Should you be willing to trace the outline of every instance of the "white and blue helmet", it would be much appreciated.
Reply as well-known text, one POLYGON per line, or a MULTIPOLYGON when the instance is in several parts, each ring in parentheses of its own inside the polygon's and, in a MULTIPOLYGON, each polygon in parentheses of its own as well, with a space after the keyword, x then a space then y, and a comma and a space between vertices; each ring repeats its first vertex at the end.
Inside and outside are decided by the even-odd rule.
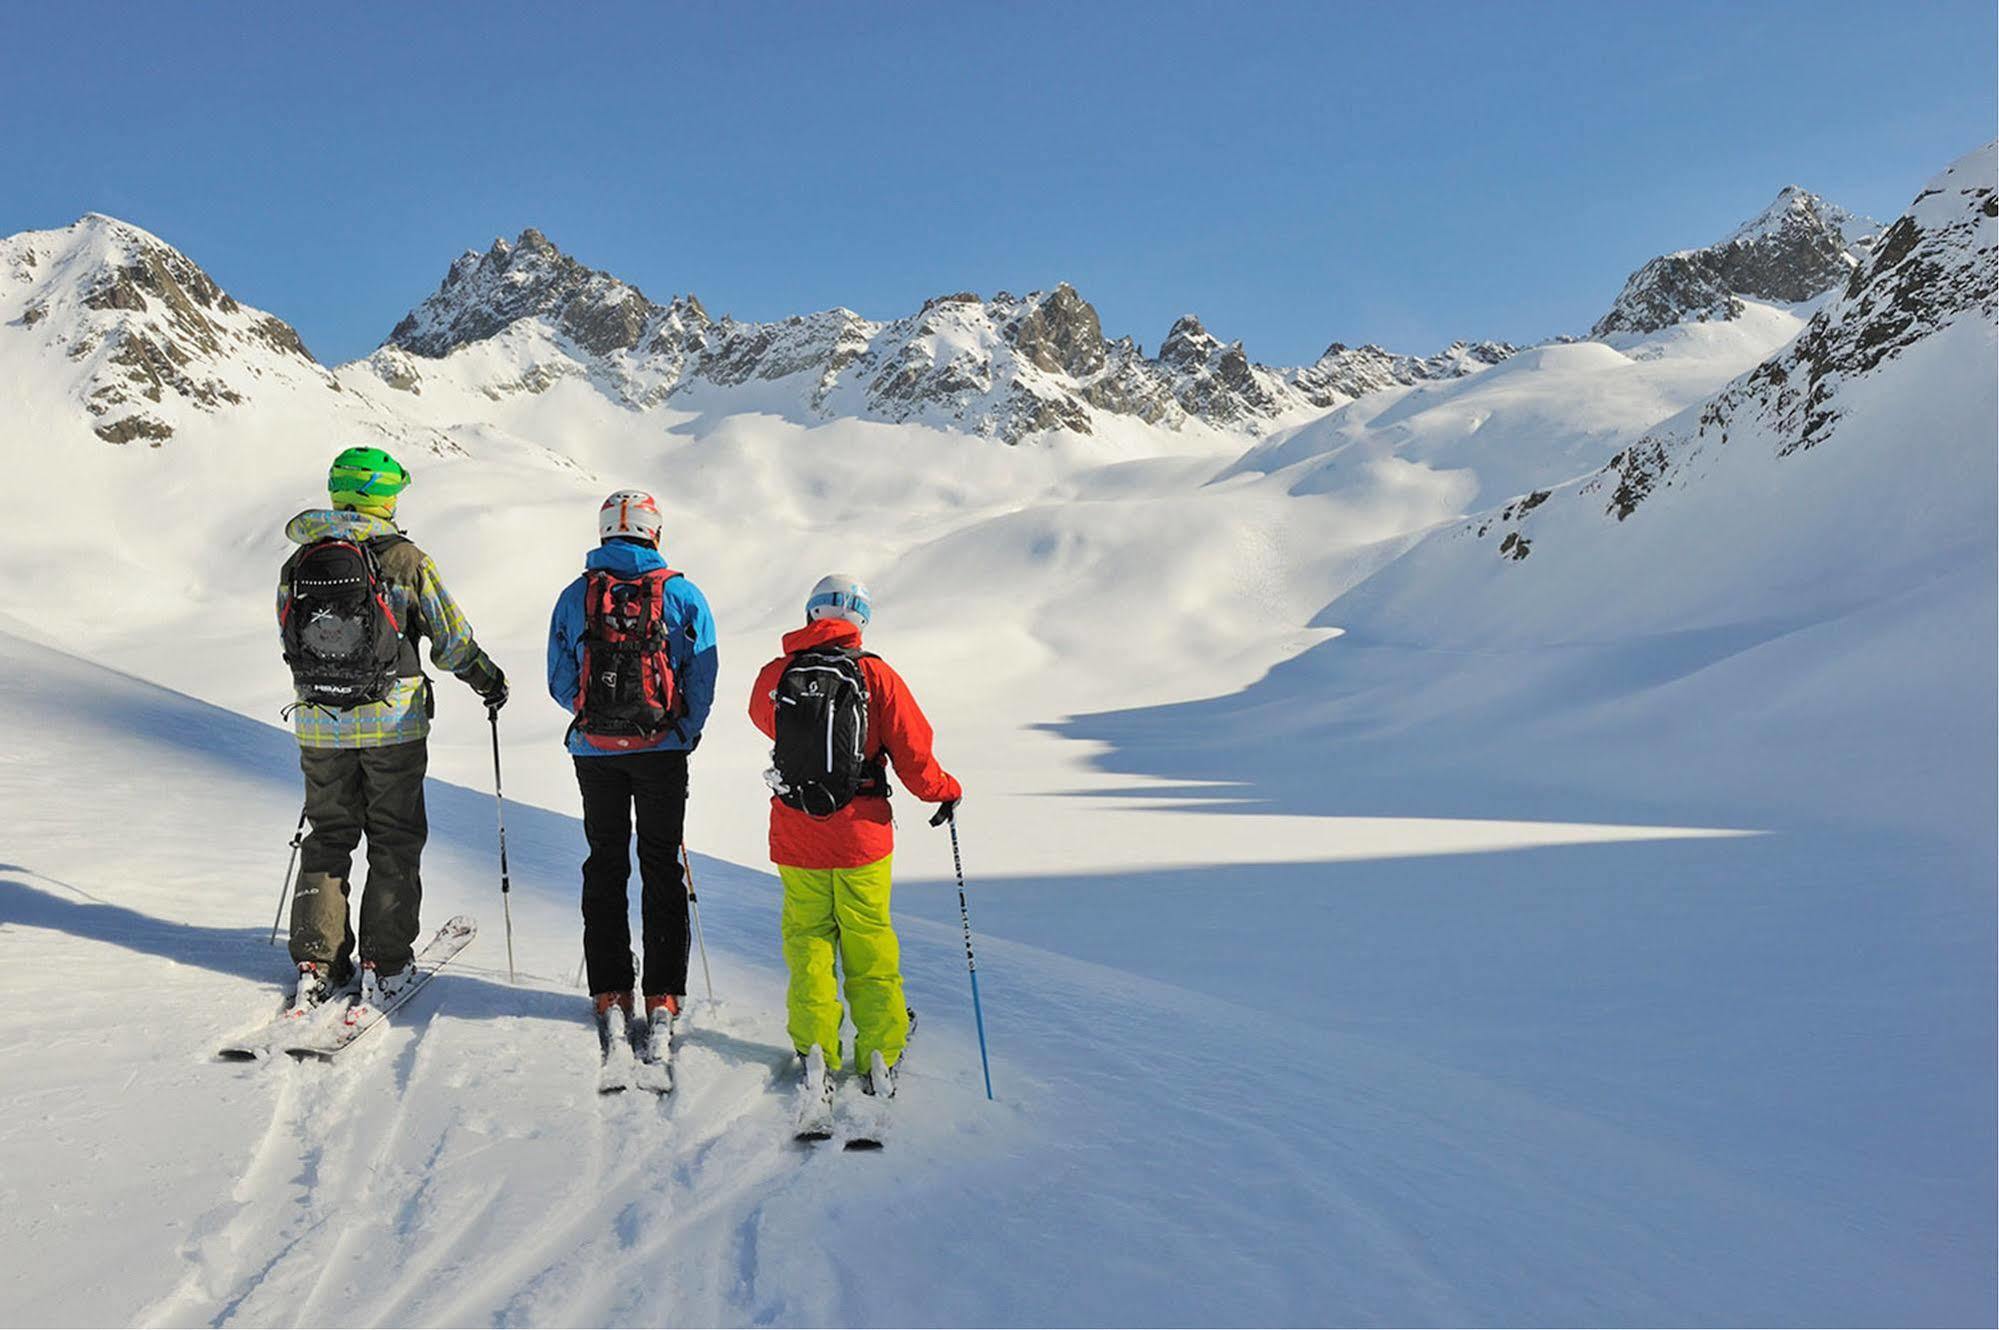
POLYGON ((863 628, 870 622, 872 611, 871 596, 865 584, 851 575, 836 573, 821 578, 812 590, 806 605, 806 615, 808 622, 831 618, 840 618, 863 628))

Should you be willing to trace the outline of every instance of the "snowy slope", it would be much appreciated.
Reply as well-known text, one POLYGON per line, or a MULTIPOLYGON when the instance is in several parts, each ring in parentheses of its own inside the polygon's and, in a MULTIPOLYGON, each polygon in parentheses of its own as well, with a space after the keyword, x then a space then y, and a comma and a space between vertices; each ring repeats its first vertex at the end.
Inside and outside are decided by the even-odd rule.
MULTIPOLYGON (((1769 833, 1751 840, 1529 855, 1516 867, 1441 861, 1430 874, 1342 870, 1337 880, 1364 899, 1373 885, 1431 892, 1436 912, 1408 936, 1357 902, 1345 949, 1268 978, 1270 991, 1314 991, 1454 1060, 1541 1086, 1582 1076, 1577 1099, 1624 1122, 1662 1109, 1678 1133, 1816 1196, 1844 1225, 1902 1251, 1906 1298, 1891 1309, 1815 1304, 1825 1284, 1808 1279, 1778 1320, 1920 1323, 1916 1291, 1959 1290, 1961 1319, 1987 1318, 1993 1291, 1994 904, 1999 585, 1996 573, 1994 152, 1985 148, 1936 179, 1796 341, 1730 385, 1651 430, 1608 468, 1438 528, 1329 605, 1316 621, 1341 632, 1238 694, 1077 720, 1065 732, 1106 745, 1105 770, 1181 782, 1180 807, 1345 817, 1380 813, 1749 826, 1769 833), (1542 965, 1580 1023, 1557 1071, 1539 1061, 1551 1028, 1546 1009, 1484 988, 1493 972, 1542 965), (1467 932, 1490 951, 1473 978, 1430 952, 1467 932), (1455 1006, 1461 1027, 1415 1032, 1431 1003, 1455 1006), (1385 981, 1361 953, 1376 947, 1411 971, 1385 981), (1571 891, 1600 899, 1603 916, 1580 925, 1571 891)), ((1105 911, 1046 904, 1020 935, 1087 934, 1101 963, 1143 965, 1105 911)), ((1243 947, 1228 918, 1244 895, 1281 894, 1282 878, 1236 875, 1212 926, 1243 947)))
POLYGON ((1593 470, 1652 426, 1719 387, 1798 335, 1810 310, 1749 303, 1734 321, 1676 325, 1618 348, 1599 341, 1556 343, 1523 350, 1477 374, 1373 392, 1302 427, 1277 432, 1251 447, 1223 475, 1268 475, 1295 494, 1327 495, 1356 512, 1400 511, 1405 531, 1479 510, 1502 498, 1593 470))
MULTIPOLYGON (((434 783, 427 911, 481 915, 482 939, 412 1012, 339 1066, 215 1064, 206 1057, 219 1033, 256 1024, 278 1000, 265 933, 295 791, 290 740, 278 732, 10 638, 1 639, 0 730, 14 737, 0 780, 13 821, 0 880, 0 928, 10 960, 0 1219, 8 1309, 24 1323, 764 1323, 941 1324, 1955 1320, 1976 1292, 1954 1275, 1979 1235, 1958 1225, 1963 1190, 1929 1183, 1921 1227, 1872 1150, 1889 1144, 1866 1115, 1900 1111, 1900 1095, 1835 1109, 1846 1069, 1931 1081, 1979 1032, 1952 1028, 1902 1044, 1940 982, 1936 969, 1823 1051, 1770 1052, 1815 1019, 1786 989, 1819 962, 1755 902, 1705 892, 1696 913, 1661 883, 1612 895, 1578 888, 1598 862, 1649 878, 1716 869, 1730 840, 1604 848, 1579 861, 1489 855, 1368 867, 1270 870, 1239 882, 1222 945, 1167 980, 993 938, 1032 925, 1031 884, 976 884, 999 1105, 980 1098, 951 908, 910 899, 904 960, 923 1023, 900 1101, 902 1129, 882 1157, 802 1152, 787 1142, 779 977, 769 969, 776 896, 768 878, 698 859, 704 918, 724 1006, 697 1010, 670 1100, 594 1095, 594 1045, 581 1000, 556 977, 572 963, 575 824, 516 806, 510 817, 522 986, 504 982, 486 796, 434 783), (1783 943, 1789 958, 1722 1034, 1679 987, 1688 965, 1750 982, 1783 943), (165 1018, 147 1030, 78 1010, 75 993, 147 999, 165 1018), (1812 1130, 1798 1132, 1790 1094, 1828 1094, 1812 1130), (1732 931, 1735 960, 1696 959, 1717 924, 1732 931), (173 778, 172 801, 124 778, 133 769, 173 778), (1857 1199, 1885 1196, 1878 1227, 1847 1218, 1857 1199), (1586 954, 1549 966, 1553 939, 1590 939, 1586 954), (1508 928, 1522 908, 1542 915, 1543 929, 1508 928)), ((1146 912, 1167 956, 1216 888, 1190 871, 1047 884, 1146 912)), ((1948 977, 1952 947, 1926 930, 1876 939, 1875 964, 1890 968, 1917 946, 1948 977)), ((939 854, 913 835, 906 861, 939 854)), ((967 816, 971 847, 994 829, 967 816)))

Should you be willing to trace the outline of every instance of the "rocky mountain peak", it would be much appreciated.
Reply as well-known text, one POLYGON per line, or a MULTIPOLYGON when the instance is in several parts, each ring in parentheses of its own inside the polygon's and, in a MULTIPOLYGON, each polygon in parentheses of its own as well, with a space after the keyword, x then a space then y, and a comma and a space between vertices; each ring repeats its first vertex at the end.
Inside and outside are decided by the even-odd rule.
POLYGON ((1863 243, 1881 230, 1880 223, 1851 212, 1793 183, 1782 188, 1771 204, 1755 217, 1744 223, 1719 244, 1726 245, 1781 237, 1787 235, 1817 235, 1846 244, 1863 243))
POLYGON ((1198 317, 1190 313, 1182 316, 1173 323, 1161 345, 1158 358, 1161 363, 1177 368, 1209 363, 1223 348, 1223 343, 1207 331, 1198 317))
POLYGON ((1632 275, 1612 308, 1592 329, 1592 337, 1655 332, 1679 322, 1735 319, 1741 315, 1745 298, 1789 305, 1812 300, 1846 281, 1880 226, 1794 185, 1785 187, 1770 205, 1717 244, 1657 257, 1632 275))
POLYGON ((497 237, 485 253, 469 250, 453 263, 438 291, 396 325, 387 343, 424 358, 441 358, 460 346, 499 334, 524 318, 544 317, 588 354, 601 356, 634 349, 658 334, 652 324, 670 314, 682 325, 692 319, 707 323, 706 311, 691 296, 667 306, 655 305, 637 288, 564 254, 537 229, 529 226, 512 242, 497 237))
POLYGON ((1999 314, 1999 176, 1992 144, 1956 161, 1923 190, 1904 214, 1878 236, 1839 292, 1821 308, 1791 344, 1704 403, 1693 423, 1666 427, 1614 458, 1603 474, 1611 495, 1608 512, 1620 522, 1690 469, 1703 450, 1728 444, 1731 433, 1756 432, 1774 443, 1777 457, 1788 457, 1828 443, 1853 405, 1847 387, 1962 319, 1977 318, 1989 325, 1999 314))

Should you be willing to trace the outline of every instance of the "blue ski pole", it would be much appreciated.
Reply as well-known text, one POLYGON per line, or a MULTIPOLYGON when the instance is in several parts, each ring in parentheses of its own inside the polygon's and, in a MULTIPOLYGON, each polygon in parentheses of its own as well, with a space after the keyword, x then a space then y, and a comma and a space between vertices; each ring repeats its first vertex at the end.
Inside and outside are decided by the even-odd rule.
POLYGON ((994 1098, 991 1082, 989 1063, 966 895, 954 809, 948 817, 964 934, 967 959, 986 1094, 989 1101, 994 1098))

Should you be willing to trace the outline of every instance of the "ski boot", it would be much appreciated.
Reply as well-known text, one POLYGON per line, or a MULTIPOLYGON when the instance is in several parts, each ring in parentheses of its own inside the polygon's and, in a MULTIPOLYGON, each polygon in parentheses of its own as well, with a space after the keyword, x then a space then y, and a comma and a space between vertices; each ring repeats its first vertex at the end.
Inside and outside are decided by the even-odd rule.
POLYGON ((329 967, 317 962, 303 961, 298 963, 296 985, 293 1000, 285 1015, 292 1019, 302 1019, 318 1009, 333 997, 335 988, 330 979, 329 967))
POLYGON ((362 1008, 384 1009, 394 1006, 399 997, 415 977, 416 972, 414 962, 406 962, 400 969, 381 971, 373 961, 363 961, 361 969, 361 985, 358 1006, 362 1008))
POLYGON ((809 1051, 798 1054, 801 1076, 797 1100, 794 1139, 803 1142, 815 1142, 830 1139, 833 1133, 832 1121, 834 1098, 834 1082, 828 1073, 823 1048, 815 1043, 809 1051))
POLYGON ((639 1051, 643 1060, 665 1062, 670 1055, 673 1026, 681 1011, 682 998, 678 995, 648 995, 643 1000, 646 1017, 644 1033, 645 1047, 639 1051))
POLYGON ((633 1008, 633 998, 631 992, 606 992, 593 995, 594 1012, 601 1044, 607 1053, 614 1042, 629 1042, 629 1026, 633 1008))

